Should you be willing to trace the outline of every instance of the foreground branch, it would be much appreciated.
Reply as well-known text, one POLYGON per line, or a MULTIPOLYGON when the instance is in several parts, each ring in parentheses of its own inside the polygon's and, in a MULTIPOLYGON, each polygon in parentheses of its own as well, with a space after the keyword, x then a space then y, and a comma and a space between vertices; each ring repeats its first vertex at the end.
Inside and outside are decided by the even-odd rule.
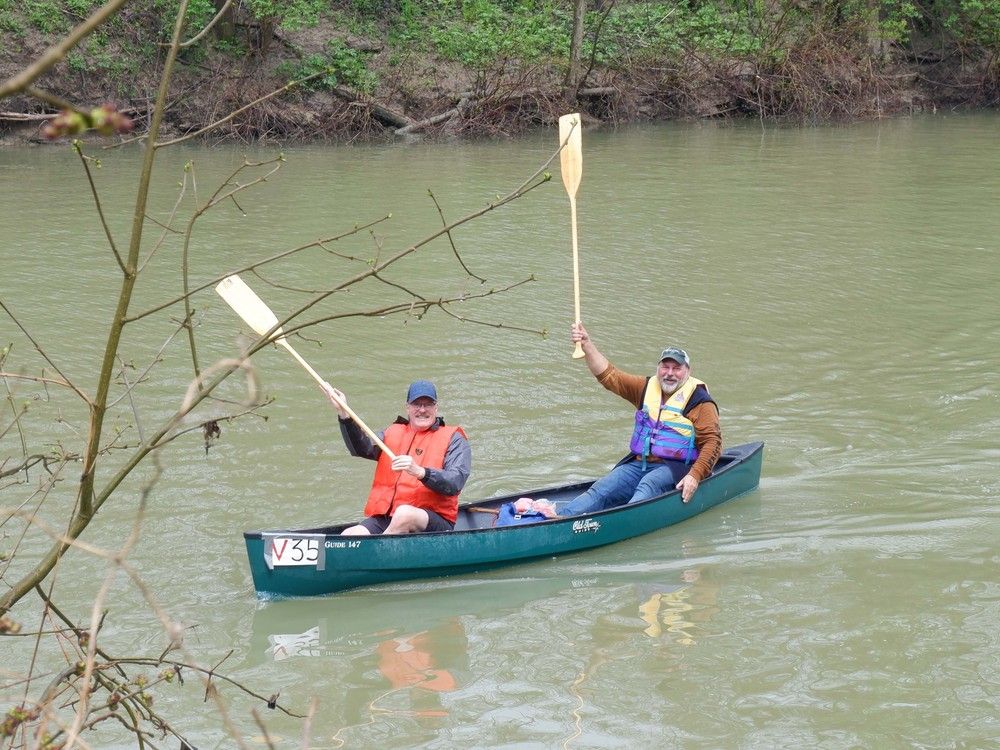
POLYGON ((62 60, 70 50, 118 12, 128 0, 111 0, 72 30, 63 40, 48 49, 32 64, 0 86, 0 100, 23 91, 36 80, 62 60))

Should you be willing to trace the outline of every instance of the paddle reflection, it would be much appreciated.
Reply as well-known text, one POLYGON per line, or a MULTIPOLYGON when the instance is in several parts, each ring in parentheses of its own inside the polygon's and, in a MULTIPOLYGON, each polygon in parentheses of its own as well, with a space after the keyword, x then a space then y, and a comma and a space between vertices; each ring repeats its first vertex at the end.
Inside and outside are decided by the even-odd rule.
POLYGON ((693 566, 658 580, 646 579, 609 590, 608 597, 610 601, 606 611, 597 615, 593 624, 594 641, 614 649, 622 648, 626 642, 638 647, 642 640, 650 639, 658 641, 664 646, 692 646, 702 641, 710 635, 709 621, 720 611, 718 600, 720 587, 712 578, 710 567, 693 566))
POLYGON ((643 632, 653 639, 666 635, 679 644, 688 646, 693 645, 704 635, 704 626, 719 610, 717 603, 719 586, 704 576, 702 568, 690 568, 681 573, 681 583, 674 585, 641 584, 637 587, 641 602, 638 608, 640 618, 648 625, 643 632))

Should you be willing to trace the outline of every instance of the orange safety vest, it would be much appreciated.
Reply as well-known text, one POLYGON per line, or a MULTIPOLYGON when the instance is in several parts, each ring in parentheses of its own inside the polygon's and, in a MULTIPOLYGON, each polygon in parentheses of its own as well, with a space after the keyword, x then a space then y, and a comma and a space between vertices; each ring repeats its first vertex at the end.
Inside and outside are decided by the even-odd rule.
MULTIPOLYGON (((396 506, 406 504, 433 511, 453 524, 457 518, 458 495, 444 496, 426 487, 421 480, 405 472, 392 471, 391 460, 383 451, 378 459, 372 486, 364 512, 366 516, 391 515, 396 506)), ((440 425, 435 429, 430 429, 420 432, 415 431, 407 424, 395 424, 389 425, 384 434, 384 443, 396 455, 410 454, 424 468, 443 469, 445 456, 452 437, 455 432, 467 437, 461 427, 440 425)))

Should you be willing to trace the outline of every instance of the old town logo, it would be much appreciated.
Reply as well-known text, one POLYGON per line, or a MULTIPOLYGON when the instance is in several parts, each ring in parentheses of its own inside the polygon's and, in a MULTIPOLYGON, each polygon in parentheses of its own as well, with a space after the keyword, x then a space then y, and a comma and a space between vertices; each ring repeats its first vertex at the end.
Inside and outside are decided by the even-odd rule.
POLYGON ((599 530, 601 524, 598 522, 588 518, 583 520, 574 521, 572 527, 574 533, 595 532, 599 530))

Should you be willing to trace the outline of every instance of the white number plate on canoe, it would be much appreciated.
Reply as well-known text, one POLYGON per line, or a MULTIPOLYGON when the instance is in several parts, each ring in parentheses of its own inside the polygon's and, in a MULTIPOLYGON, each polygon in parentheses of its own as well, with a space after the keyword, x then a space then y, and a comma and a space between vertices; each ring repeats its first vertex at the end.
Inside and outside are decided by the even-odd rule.
POLYGON ((273 566, 293 566, 316 565, 318 560, 320 539, 312 538, 297 538, 275 537, 270 540, 271 546, 271 557, 273 566))

